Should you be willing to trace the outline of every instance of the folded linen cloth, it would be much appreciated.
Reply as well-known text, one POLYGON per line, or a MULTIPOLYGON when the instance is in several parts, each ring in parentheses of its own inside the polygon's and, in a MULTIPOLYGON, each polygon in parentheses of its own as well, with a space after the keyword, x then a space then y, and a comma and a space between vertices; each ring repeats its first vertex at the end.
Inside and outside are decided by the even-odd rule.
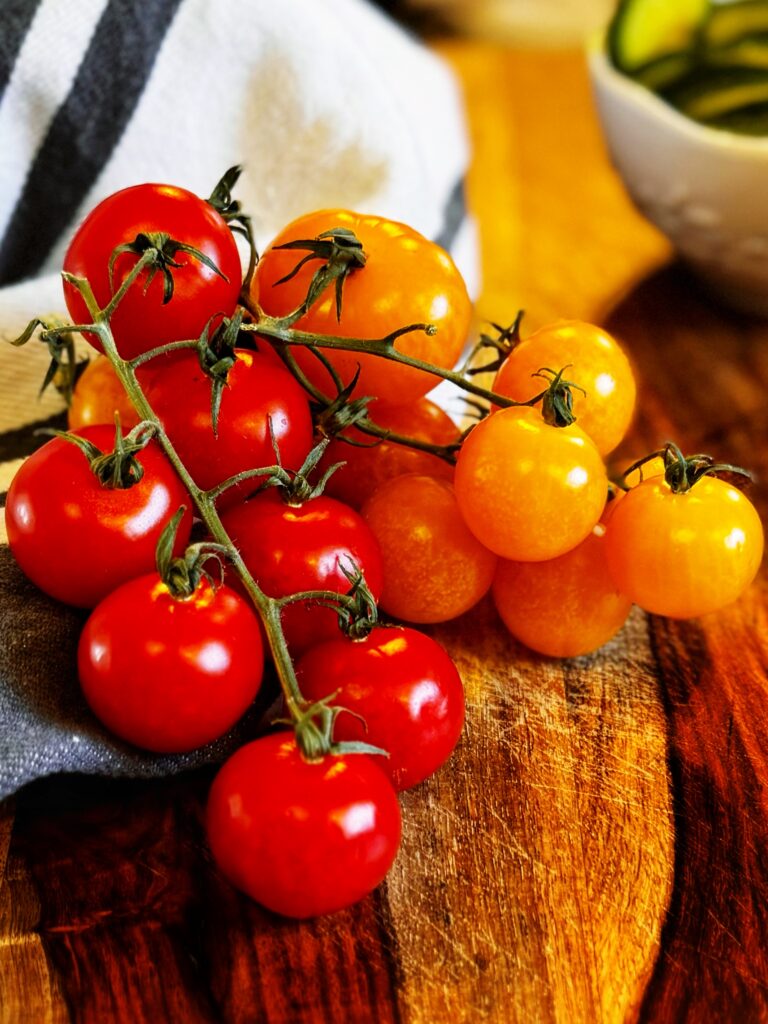
MULTIPOLYGON (((261 247, 290 219, 310 209, 341 206, 386 215, 409 223, 449 248, 473 289, 475 248, 472 225, 464 210, 462 183, 468 155, 459 97, 451 74, 436 57, 363 0, 232 0, 226 5, 206 0, 79 0, 76 16, 57 0, 17 0, 0 10, 0 338, 15 337, 33 316, 64 311, 58 272, 68 241, 80 220, 99 199, 120 188, 143 181, 170 181, 207 196, 225 168, 237 162, 246 167, 236 193, 252 217, 261 247)), ((74 652, 82 615, 46 599, 19 573, 6 547, 0 546, 0 799, 34 778, 62 770, 157 776, 219 758, 253 728, 258 711, 221 742, 189 755, 157 758, 133 750, 106 735, 89 713, 76 686, 74 652)), ((35 428, 64 425, 63 403, 53 390, 36 397, 48 361, 44 346, 32 343, 20 351, 0 342, 0 502, 20 461, 42 442, 35 428)))

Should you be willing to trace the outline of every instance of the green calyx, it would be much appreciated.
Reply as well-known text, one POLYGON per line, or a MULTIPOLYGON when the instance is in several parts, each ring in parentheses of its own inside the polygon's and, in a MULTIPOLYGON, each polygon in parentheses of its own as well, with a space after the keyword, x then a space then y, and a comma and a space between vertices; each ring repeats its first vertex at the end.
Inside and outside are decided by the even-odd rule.
POLYGON ((310 478, 320 461, 331 439, 323 437, 310 451, 299 469, 295 471, 285 469, 282 465, 277 441, 272 430, 270 421, 270 432, 277 462, 272 473, 265 479, 264 488, 273 487, 277 489, 285 503, 298 508, 308 501, 321 495, 329 478, 339 467, 341 463, 334 464, 327 469, 316 483, 312 483, 310 478))
POLYGON ((224 280, 229 280, 210 258, 197 248, 175 239, 165 232, 140 232, 133 241, 118 245, 112 252, 109 262, 110 289, 114 295, 114 264, 121 254, 130 253, 140 257, 149 251, 154 254, 149 266, 144 288, 145 295, 158 271, 163 274, 163 304, 166 304, 173 298, 174 284, 173 270, 181 269, 185 264, 175 259, 179 253, 183 253, 198 261, 224 280))
POLYGON ((343 287, 347 277, 354 271, 365 266, 367 258, 361 243, 352 231, 346 228, 338 227, 322 233, 314 239, 304 240, 296 240, 274 247, 278 250, 308 250, 307 255, 303 257, 289 273, 274 284, 279 285, 285 283, 297 275, 304 265, 313 260, 319 260, 322 264, 315 272, 311 281, 306 298, 300 307, 301 315, 309 309, 331 283, 335 285, 336 312, 337 320, 341 320, 343 297, 343 287))
POLYGON ((567 366, 558 371, 545 367, 540 368, 533 376, 545 379, 548 383, 546 390, 531 400, 530 404, 542 403, 542 415, 546 423, 556 427, 566 427, 572 425, 576 420, 573 410, 573 400, 572 389, 576 389, 586 395, 584 389, 572 381, 562 379, 567 366))
POLYGON ((716 462, 713 457, 707 454, 698 454, 685 457, 679 447, 672 442, 667 442, 664 447, 650 453, 629 466, 622 476, 624 480, 634 472, 639 471, 642 479, 642 466, 660 457, 664 463, 664 479, 674 494, 686 493, 701 479, 706 476, 725 476, 738 486, 752 481, 752 475, 745 469, 729 464, 716 462))
POLYGON ((246 239, 249 247, 249 264, 245 279, 243 291, 247 294, 248 289, 258 258, 252 227, 252 218, 244 212, 241 202, 233 198, 232 191, 242 172, 242 166, 236 165, 227 170, 215 187, 208 199, 208 203, 217 211, 227 224, 232 232, 240 235, 246 239))
POLYGON ((310 762, 317 762, 330 755, 355 754, 373 754, 388 757, 388 751, 362 741, 334 741, 333 735, 336 718, 343 712, 355 714, 344 707, 331 705, 338 693, 334 693, 314 703, 303 706, 297 718, 291 721, 277 720, 293 727, 298 747, 303 757, 310 762))
POLYGON ((92 471, 103 487, 110 489, 127 489, 138 483, 144 475, 144 469, 136 455, 148 445, 155 433, 155 425, 150 422, 141 422, 123 437, 118 414, 115 419, 115 446, 111 452, 104 452, 91 441, 77 435, 64 431, 51 430, 46 432, 63 439, 77 446, 88 460, 92 471))
POLYGON ((212 335, 210 334, 211 320, 207 324, 198 340, 197 350, 200 367, 211 380, 211 417, 213 433, 218 436, 218 423, 224 388, 227 384, 230 372, 236 362, 235 350, 242 325, 244 315, 243 310, 239 308, 232 318, 224 318, 212 335))
POLYGON ((159 539, 156 550, 156 565, 158 573, 173 597, 178 600, 187 599, 195 593, 203 576, 214 588, 224 582, 224 567, 222 559, 228 556, 228 547, 208 541, 189 545, 181 556, 174 557, 173 552, 179 525, 186 511, 186 506, 181 506, 166 526, 159 539), (218 570, 218 580, 214 579, 205 568, 206 563, 213 559, 216 563, 218 570))
POLYGON ((341 565, 341 569, 350 584, 350 589, 344 597, 344 602, 339 604, 336 609, 340 628, 344 634, 353 640, 365 639, 378 624, 378 610, 376 600, 371 592, 359 567, 353 564, 352 571, 341 565))

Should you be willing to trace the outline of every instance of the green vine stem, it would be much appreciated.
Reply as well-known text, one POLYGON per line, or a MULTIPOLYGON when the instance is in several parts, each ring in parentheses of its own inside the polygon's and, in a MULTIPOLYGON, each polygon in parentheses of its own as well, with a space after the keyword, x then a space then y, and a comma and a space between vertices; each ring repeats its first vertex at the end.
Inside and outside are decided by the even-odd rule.
POLYGON ((456 455, 461 445, 461 439, 451 444, 439 445, 413 437, 399 434, 378 425, 368 416, 367 406, 370 399, 349 400, 349 395, 357 380, 357 376, 346 389, 335 371, 318 349, 312 349, 313 353, 319 357, 331 376, 339 394, 333 400, 313 384, 296 361, 289 347, 285 345, 280 354, 289 369, 310 396, 323 410, 319 418, 319 428, 324 434, 356 447, 375 447, 377 441, 387 441, 434 455, 452 465, 456 463, 456 455), (371 446, 343 435, 342 430, 354 425, 358 431, 375 439, 371 446), (338 415, 342 409, 346 412, 345 419, 338 415))
POLYGON ((407 325, 379 339, 364 339, 327 335, 320 336, 290 327, 291 315, 281 318, 273 318, 257 307, 248 308, 257 322, 241 326, 243 331, 252 331, 281 345, 300 346, 311 349, 321 349, 340 350, 370 354, 416 369, 454 384, 462 390, 489 401, 502 408, 534 405, 542 396, 524 402, 520 402, 496 393, 469 380, 460 372, 439 367, 411 356, 395 348, 395 341, 403 335, 420 331, 430 336, 434 335, 437 330, 434 325, 422 323, 407 325))
MULTIPOLYGON (((215 507, 215 499, 231 482, 226 481, 209 494, 197 485, 164 430, 160 420, 148 401, 138 381, 134 361, 124 360, 119 354, 108 320, 116 305, 115 296, 104 310, 100 309, 88 281, 66 273, 65 279, 80 292, 94 321, 87 329, 88 333, 96 335, 120 382, 141 419, 154 424, 156 439, 190 495, 205 526, 214 542, 227 550, 229 559, 261 617, 282 688, 287 711, 294 722, 300 722, 305 714, 306 704, 300 690, 281 624, 282 601, 267 596, 257 584, 224 527, 215 507)), ((153 258, 152 250, 147 250, 137 262, 121 286, 120 291, 123 295, 153 258)), ((239 474, 236 482, 249 476, 264 475, 264 471, 254 471, 247 474, 239 474)))

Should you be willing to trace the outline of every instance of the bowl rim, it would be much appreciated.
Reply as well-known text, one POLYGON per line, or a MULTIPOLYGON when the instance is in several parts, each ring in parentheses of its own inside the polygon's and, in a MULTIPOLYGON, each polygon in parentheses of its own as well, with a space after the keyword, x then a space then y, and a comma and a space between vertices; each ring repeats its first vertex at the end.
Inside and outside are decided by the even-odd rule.
POLYGON ((709 127, 688 117, 669 104, 650 89, 618 70, 609 59, 605 46, 606 32, 602 31, 595 34, 588 40, 586 49, 588 62, 594 81, 606 85, 615 92, 621 94, 638 108, 642 108, 651 116, 663 121, 692 140, 732 152, 737 151, 762 154, 768 152, 768 137, 746 135, 726 129, 709 127))

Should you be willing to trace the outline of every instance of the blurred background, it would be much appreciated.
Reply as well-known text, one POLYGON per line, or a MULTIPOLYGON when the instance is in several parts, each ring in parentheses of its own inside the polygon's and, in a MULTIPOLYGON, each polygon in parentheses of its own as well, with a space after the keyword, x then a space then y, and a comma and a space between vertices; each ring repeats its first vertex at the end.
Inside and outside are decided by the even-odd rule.
POLYGON ((614 7, 613 0, 380 0, 380 5, 401 20, 406 21, 417 31, 429 34, 462 33, 509 43, 557 47, 577 44, 592 32, 605 24, 614 7))

